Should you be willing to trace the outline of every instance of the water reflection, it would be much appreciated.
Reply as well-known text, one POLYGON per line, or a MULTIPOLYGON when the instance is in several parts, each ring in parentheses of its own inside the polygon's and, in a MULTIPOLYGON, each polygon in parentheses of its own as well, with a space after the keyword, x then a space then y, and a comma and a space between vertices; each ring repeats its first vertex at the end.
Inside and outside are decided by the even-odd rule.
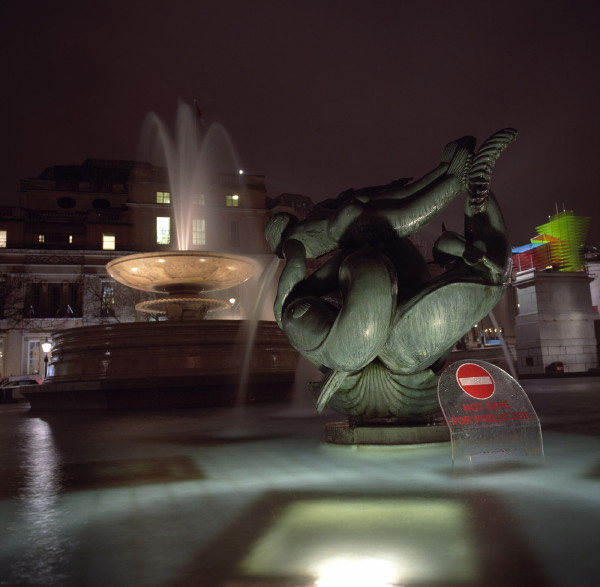
POLYGON ((13 565, 12 570, 18 584, 47 585, 64 584, 66 577, 59 569, 65 558, 66 542, 59 507, 61 485, 58 453, 49 424, 39 418, 25 418, 20 425, 23 442, 23 456, 24 486, 19 495, 19 510, 18 523, 20 538, 20 555, 13 565))

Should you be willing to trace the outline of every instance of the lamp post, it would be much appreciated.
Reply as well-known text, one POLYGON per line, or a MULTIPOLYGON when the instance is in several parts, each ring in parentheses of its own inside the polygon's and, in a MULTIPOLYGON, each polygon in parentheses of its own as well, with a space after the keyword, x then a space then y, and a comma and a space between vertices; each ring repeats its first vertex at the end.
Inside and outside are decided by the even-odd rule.
POLYGON ((48 355, 52 347, 52 344, 46 339, 41 345, 42 350, 44 353, 44 379, 45 379, 47 375, 48 363, 48 355))

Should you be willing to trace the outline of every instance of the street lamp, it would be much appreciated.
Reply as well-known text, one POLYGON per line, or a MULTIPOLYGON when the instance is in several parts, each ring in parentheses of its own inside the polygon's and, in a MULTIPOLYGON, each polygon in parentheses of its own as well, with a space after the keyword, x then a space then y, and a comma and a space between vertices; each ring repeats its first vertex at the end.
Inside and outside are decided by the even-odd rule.
POLYGON ((42 350, 44 353, 44 379, 45 379, 47 375, 48 361, 48 355, 52 347, 52 344, 46 339, 41 345, 42 350))

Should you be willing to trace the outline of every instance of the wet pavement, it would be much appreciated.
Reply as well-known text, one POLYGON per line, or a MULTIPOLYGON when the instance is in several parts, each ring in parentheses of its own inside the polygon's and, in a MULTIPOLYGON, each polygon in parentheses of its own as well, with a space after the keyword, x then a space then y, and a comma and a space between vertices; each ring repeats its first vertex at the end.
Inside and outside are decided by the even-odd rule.
POLYGON ((567 378, 522 381, 543 424, 545 461, 532 460, 471 470, 453 468, 448 443, 403 448, 339 447, 320 444, 324 423, 339 416, 316 417, 278 407, 249 407, 242 413, 229 409, 47 414, 30 414, 27 404, 0 405, 0 585, 330 585, 597 585, 600 568, 597 553, 600 534, 600 378, 567 378))

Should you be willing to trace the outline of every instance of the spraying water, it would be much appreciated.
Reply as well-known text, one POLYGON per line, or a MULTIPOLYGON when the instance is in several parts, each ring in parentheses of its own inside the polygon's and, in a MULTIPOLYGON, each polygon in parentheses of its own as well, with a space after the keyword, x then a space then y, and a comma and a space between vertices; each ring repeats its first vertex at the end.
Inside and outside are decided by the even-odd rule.
POLYGON ((250 370, 250 366, 258 322, 263 306, 265 293, 273 282, 279 265, 280 259, 275 256, 271 261, 264 269, 258 281, 254 303, 247 321, 246 326, 244 352, 239 386, 236 399, 236 409, 242 410, 246 402, 248 379, 250 370))
POLYGON ((489 316, 493 326, 499 334, 501 345, 509 370, 513 378, 518 380, 518 376, 516 371, 512 357, 508 348, 508 346, 497 321, 493 311, 489 311, 489 316))
POLYGON ((177 250, 205 249, 210 247, 208 243, 193 243, 193 219, 198 216, 198 209, 210 201, 214 190, 216 172, 234 173, 240 168, 239 160, 231 139, 224 127, 217 123, 213 123, 205 130, 201 127, 193 109, 187 104, 179 103, 173 134, 164 122, 154 112, 148 115, 143 125, 141 143, 144 149, 158 150, 166 165, 177 238, 177 250))

